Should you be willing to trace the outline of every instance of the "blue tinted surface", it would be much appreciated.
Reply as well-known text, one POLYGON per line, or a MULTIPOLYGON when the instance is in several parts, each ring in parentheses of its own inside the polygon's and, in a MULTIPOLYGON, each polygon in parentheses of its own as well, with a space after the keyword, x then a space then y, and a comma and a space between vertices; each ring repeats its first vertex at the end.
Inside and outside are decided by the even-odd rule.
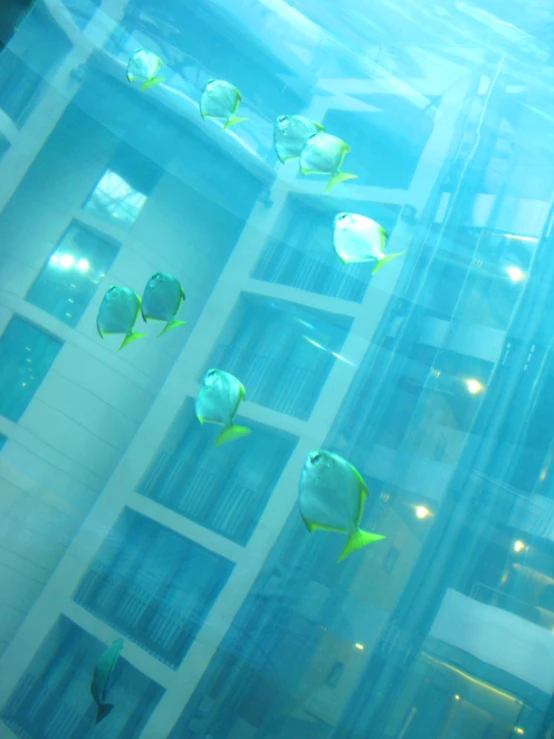
POLYGON ((130 510, 125 509, 76 591, 75 601, 102 618, 170 666, 176 668, 185 655, 210 608, 233 568, 231 563, 182 537, 157 523, 130 510))
MULTIPOLYGON (((90 700, 89 684, 95 662, 105 649, 105 645, 63 615, 56 623, 34 657, 32 664, 3 713, 3 721, 19 737, 35 737, 42 739, 52 736, 65 737, 84 735, 88 730, 97 710, 90 700)), ((140 673, 122 656, 118 661, 111 679, 111 693, 119 707, 118 716, 112 724, 110 736, 120 739, 138 737, 150 714, 163 694, 163 689, 140 673)))
POLYGON ((41 308, 70 326, 75 327, 87 307, 98 286, 113 263, 119 251, 119 243, 75 220, 65 233, 56 248, 50 255, 47 262, 29 290, 26 297, 29 302, 41 308))
MULTIPOLYGON (((0 456, 0 739, 72 739, 554 739, 554 199, 554 7, 543 0, 188 0, 49 0, 36 3, 26 18, 20 2, 5 0, 18 6, 18 27, 0 53, 0 321, 0 429, 9 439, 0 456), (161 326, 136 322, 148 337, 118 350, 95 334, 94 313, 112 282, 140 292, 158 270, 177 276, 187 295, 178 317, 189 322, 157 337, 161 326), (276 117, 301 113, 344 141, 340 170, 357 176, 325 191, 331 173, 303 175, 298 162, 279 163, 273 140, 276 117), (196 421, 193 405, 205 373, 212 366, 234 374, 247 390, 237 409, 219 401, 252 434, 215 447, 222 427, 196 421), (401 256, 391 262, 342 264, 335 251, 334 219, 341 211, 373 218, 390 234, 383 251, 401 256), (302 521, 298 501, 304 463, 315 449, 340 454, 351 477, 332 483, 333 503, 316 510, 326 521, 302 521), (227 79, 240 91, 239 122, 229 128, 200 115, 201 92, 209 79, 227 79), (115 707, 97 727, 89 686, 97 657, 119 636, 125 644, 104 698, 115 707), (127 80, 126 65, 137 48, 160 55, 162 82, 145 90, 127 80), (355 527, 386 537, 338 560, 355 527), (47 372, 49 376, 32 406, 33 391, 47 372)), ((319 501, 325 491, 318 479, 309 493, 319 501)))
POLYGON ((13 421, 18 421, 31 401, 34 394, 49 370, 62 346, 62 342, 34 325, 16 316, 10 322, 0 338, 0 413, 13 421))

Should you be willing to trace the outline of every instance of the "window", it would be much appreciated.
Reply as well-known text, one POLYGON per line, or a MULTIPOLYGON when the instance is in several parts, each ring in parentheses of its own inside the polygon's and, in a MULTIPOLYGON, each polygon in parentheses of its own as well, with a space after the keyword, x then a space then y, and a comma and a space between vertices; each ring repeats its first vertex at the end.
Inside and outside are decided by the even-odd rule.
POLYGON ((0 414, 15 422, 19 420, 26 409, 39 386, 48 372, 62 346, 63 342, 21 318, 12 318, 0 340, 0 414))
MULTIPOLYGON (((108 646, 89 634, 63 615, 53 627, 40 647, 2 712, 2 720, 17 736, 32 739, 64 738, 89 736, 93 732, 96 706, 92 700, 89 688, 96 660, 108 646)), ((125 660, 125 646, 117 662, 109 684, 107 697, 112 699, 115 706, 110 722, 109 736, 115 739, 136 739, 140 733, 163 694, 164 690, 125 660)))
POLYGON ((72 47, 68 39, 43 3, 39 3, 21 23, 8 48, 4 48, 0 54, 0 107, 19 127, 23 125, 35 106, 45 81, 58 66, 72 47))
POLYGON ((26 299, 31 303, 44 310, 70 326, 75 327, 82 316, 101 281, 113 263, 119 251, 119 243, 100 233, 74 220, 67 230, 28 292, 26 299))
POLYGON ((107 170, 100 180, 89 198, 85 204, 84 209, 108 220, 116 220, 118 225, 124 228, 129 229, 135 221, 143 207, 147 198, 144 194, 135 190, 115 172, 107 170))
POLYGON ((150 194, 162 175, 162 169, 127 144, 121 143, 107 168, 82 208, 90 212, 127 230, 133 226, 150 194))
POLYGON ((234 564, 190 541, 150 519, 126 508, 118 520, 77 589, 73 600, 108 623, 172 668, 176 668, 184 657, 231 572, 234 564))
POLYGON ((246 423, 253 431, 246 444, 241 445, 240 455, 232 444, 216 450, 212 444, 221 428, 208 425, 201 427, 194 416, 194 400, 187 399, 139 487, 140 493, 242 545, 247 543, 295 446, 295 438, 272 432, 258 424, 246 423))
MULTIPOLYGON (((299 199, 294 199, 286 215, 286 220, 280 237, 272 239, 265 249, 253 273, 253 277, 263 280, 311 291, 315 293, 357 302, 361 302, 371 281, 371 274, 375 265, 373 262, 360 264, 346 265, 341 264, 333 248, 333 222, 335 211, 318 211, 299 199)), ((395 214, 391 209, 384 206, 375 205, 371 217, 381 222, 390 229, 395 219, 395 214)))
POLYGON ((269 408, 305 420, 310 414, 336 360, 348 361, 339 354, 352 322, 351 318, 299 306, 279 300, 274 300, 243 294, 231 316, 204 370, 214 367, 227 371, 238 377, 245 386, 249 400, 269 408))

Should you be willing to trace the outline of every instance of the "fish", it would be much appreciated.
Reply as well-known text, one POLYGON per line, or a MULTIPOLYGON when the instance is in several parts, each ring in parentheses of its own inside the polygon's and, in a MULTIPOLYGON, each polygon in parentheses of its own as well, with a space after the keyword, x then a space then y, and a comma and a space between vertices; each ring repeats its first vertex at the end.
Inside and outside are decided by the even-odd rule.
POLYGON ((223 128, 226 129, 233 125, 248 120, 245 118, 240 118, 235 115, 242 98, 238 89, 230 83, 223 80, 218 80, 212 79, 206 83, 202 91, 200 101, 200 112, 203 119, 212 118, 223 119, 225 123, 223 128))
POLYGON ((209 369, 204 377, 195 402, 195 414, 197 419, 201 424, 207 422, 221 424, 223 428, 215 443, 215 447, 251 433, 251 429, 233 424, 234 419, 240 405, 246 398, 246 390, 240 381, 230 373, 217 369, 209 369))
POLYGON ((377 222, 365 216, 359 214, 342 212, 336 215, 334 219, 334 233, 333 238, 335 250, 340 260, 345 264, 363 262, 374 260, 377 261, 371 274, 374 274, 391 260, 404 254, 404 251, 385 255, 384 250, 388 237, 387 231, 377 222))
POLYGON ((324 132, 314 134, 309 138, 300 155, 300 169, 303 175, 316 174, 326 174, 330 176, 325 192, 328 192, 331 188, 340 183, 358 177, 354 174, 350 174, 340 171, 344 156, 351 150, 347 143, 335 136, 324 132))
POLYGON ((91 695, 97 706, 97 712, 95 720, 96 725, 105 718, 114 708, 113 704, 106 703, 106 695, 108 683, 123 647, 124 642, 123 638, 118 638, 104 651, 98 659, 95 665, 90 686, 91 695))
POLYGON ((285 163, 299 157, 309 138, 313 135, 319 132, 324 132, 324 127, 320 124, 300 115, 283 115, 277 118, 274 127, 274 144, 277 155, 281 162, 285 163))
POLYGON ((185 299, 185 292, 179 281, 171 275, 163 272, 156 272, 149 280, 144 290, 141 303, 141 314, 144 321, 150 320, 165 321, 166 324, 159 336, 171 329, 181 325, 185 325, 188 321, 176 320, 175 317, 185 299))
POLYGON ((386 538, 385 536, 364 531, 359 528, 368 491, 367 486, 360 474, 348 461, 336 454, 321 450, 313 450, 308 453, 300 478, 298 503, 301 516, 309 532, 321 530, 347 534, 347 541, 338 561, 342 561, 351 553, 367 545, 386 538))
POLYGON ((129 82, 142 81, 141 90, 145 90, 159 84, 165 80, 165 78, 156 76, 163 65, 162 59, 154 53, 144 49, 138 49, 129 59, 126 72, 129 82))
POLYGON ((139 295, 131 289, 119 286, 112 286, 106 293, 99 308, 96 326, 101 339, 106 334, 126 334, 119 351, 136 339, 145 337, 146 334, 133 332, 133 329, 141 308, 141 300, 139 295))

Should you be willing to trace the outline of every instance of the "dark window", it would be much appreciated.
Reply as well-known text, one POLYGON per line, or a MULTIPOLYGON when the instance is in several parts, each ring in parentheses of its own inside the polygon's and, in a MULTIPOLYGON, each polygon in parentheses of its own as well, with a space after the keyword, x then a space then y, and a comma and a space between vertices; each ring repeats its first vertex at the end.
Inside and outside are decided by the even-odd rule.
POLYGON ((74 600, 118 630, 169 666, 175 668, 180 664, 235 565, 231 562, 170 530, 150 519, 126 509, 116 523, 77 589, 74 600))
POLYGON ((238 421, 250 427, 253 433, 237 455, 237 448, 231 443, 215 450, 213 443, 220 429, 209 425, 200 426, 194 415, 194 403, 190 398, 184 404, 138 489, 140 493, 242 545, 247 543, 294 448, 296 440, 247 421, 238 421))
POLYGON ((15 422, 19 420, 32 399, 37 389, 50 369, 62 346, 63 342, 21 318, 13 317, 0 339, 0 414, 15 422))

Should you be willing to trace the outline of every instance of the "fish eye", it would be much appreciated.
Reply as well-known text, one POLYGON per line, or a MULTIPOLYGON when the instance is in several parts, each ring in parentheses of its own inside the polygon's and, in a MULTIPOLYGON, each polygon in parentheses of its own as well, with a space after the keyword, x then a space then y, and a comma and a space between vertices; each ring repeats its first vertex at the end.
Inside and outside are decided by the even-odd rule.
POLYGON ((315 452, 311 455, 310 460, 312 464, 315 464, 321 457, 321 453, 317 452, 315 452))
POLYGON ((208 377, 212 377, 216 375, 217 374, 217 370, 215 369, 210 369, 207 374, 208 377))

